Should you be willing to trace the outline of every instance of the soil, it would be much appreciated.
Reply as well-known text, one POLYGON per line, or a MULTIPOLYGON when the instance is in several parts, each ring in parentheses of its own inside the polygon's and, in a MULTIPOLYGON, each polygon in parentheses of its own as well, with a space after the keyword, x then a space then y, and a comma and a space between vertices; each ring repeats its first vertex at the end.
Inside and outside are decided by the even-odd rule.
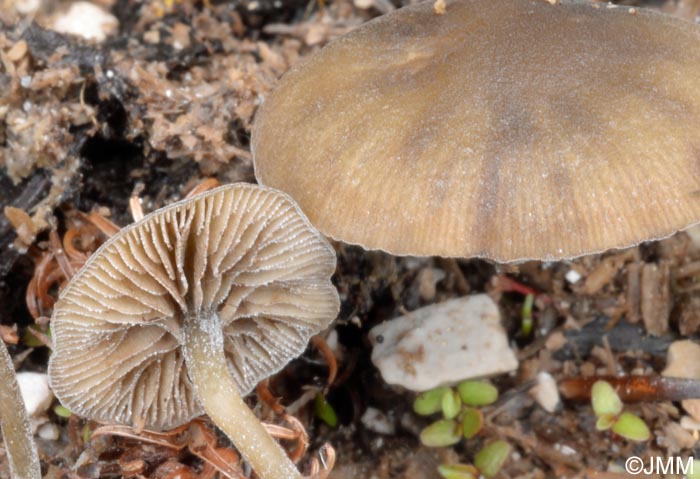
MULTIPOLYGON (((621 477, 626 457, 692 456, 698 449, 698 430, 680 422, 685 413, 678 398, 661 389, 625 407, 643 418, 652 431, 652 440, 637 444, 595 428, 595 417, 586 398, 564 401, 554 413, 545 412, 528 392, 538 372, 546 371, 557 380, 612 375, 658 376, 665 366, 668 347, 675 339, 698 339, 700 246, 696 231, 629 249, 558 263, 529 262, 516 266, 500 266, 485 261, 430 258, 402 258, 336 243, 339 267, 334 278, 342 299, 341 315, 324 336, 338 359, 338 379, 324 390, 329 366, 313 346, 270 382, 272 391, 298 417, 310 436, 305 465, 327 441, 335 448, 337 459, 331 478, 413 479, 438 477, 437 464, 472 461, 475 453, 492 439, 505 438, 515 449, 498 477, 621 477), (478 437, 449 448, 422 447, 417 435, 433 420, 412 413, 415 393, 385 384, 372 362, 367 332, 378 323, 426 305, 477 292, 488 292, 500 305, 504 325, 521 362, 518 372, 492 379, 501 394, 497 403, 482 409, 487 425, 478 437), (524 336, 521 327, 524 292, 535 292, 534 333, 524 336), (335 427, 318 418, 313 398, 321 390, 339 419, 335 427)), ((179 199, 206 177, 223 182, 254 181, 249 144, 251 125, 259 102, 292 65, 363 22, 403 5, 402 0, 335 0, 326 4, 296 0, 244 0, 233 2, 105 0, 94 1, 118 20, 118 29, 101 42, 90 42, 48 29, 70 4, 45 0, 31 14, 19 13, 30 1, 0 0, 0 206, 6 210, 0 221, 0 331, 20 371, 45 372, 50 349, 26 334, 30 325, 44 331, 59 284, 52 285, 34 313, 24 298, 36 269, 50 247, 51 231, 60 239, 92 211, 120 226, 130 224, 129 198, 137 194, 146 213, 179 199)), ((203 460, 185 450, 176 453, 136 440, 104 435, 90 440, 85 433, 100 426, 83 418, 58 416, 52 408, 46 419, 60 428, 58 440, 38 439, 43 472, 50 477, 171 477, 163 464, 183 466, 182 475, 205 476, 203 460)), ((629 5, 650 7, 693 20, 698 12, 700 1, 627 1, 629 5)), ((88 252, 100 242, 97 232, 81 246, 88 252)), ((6 459, 0 448, 0 477, 9 477, 6 459)), ((280 422, 265 406, 256 410, 270 422, 280 422)), ((219 446, 228 447, 227 438, 218 435, 219 446)), ((260 404, 253 394, 249 404, 260 404)))

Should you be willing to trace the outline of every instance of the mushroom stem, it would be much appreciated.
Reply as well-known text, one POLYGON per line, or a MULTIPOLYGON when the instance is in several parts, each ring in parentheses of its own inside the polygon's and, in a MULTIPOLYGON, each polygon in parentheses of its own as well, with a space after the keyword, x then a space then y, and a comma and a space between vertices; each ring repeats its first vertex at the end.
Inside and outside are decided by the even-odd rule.
POLYGON ((261 479, 302 479, 302 476, 283 450, 267 432, 258 419, 244 402, 228 368, 224 350, 224 338, 219 319, 215 313, 205 319, 190 318, 186 322, 184 346, 184 354, 190 379, 195 386, 199 398, 205 410, 221 430, 226 433, 245 459, 250 463, 254 470, 261 479))
POLYGON ((0 405, 0 420, 5 448, 9 459, 10 470, 12 479, 41 479, 41 470, 37 450, 30 427, 24 402, 20 392, 11 358, 3 341, 0 339, 0 405))

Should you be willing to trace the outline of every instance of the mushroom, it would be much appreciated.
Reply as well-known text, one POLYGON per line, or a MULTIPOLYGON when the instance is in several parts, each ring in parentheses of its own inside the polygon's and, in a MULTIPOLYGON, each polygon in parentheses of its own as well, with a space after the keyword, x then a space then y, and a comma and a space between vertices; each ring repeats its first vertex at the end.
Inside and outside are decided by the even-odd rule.
POLYGON ((446 14, 435 15, 431 2, 409 6, 369 22, 336 41, 288 73, 261 107, 254 125, 252 143, 257 181, 290 193, 322 232, 336 239, 396 254, 484 257, 500 261, 568 258, 664 237, 700 221, 700 26, 647 10, 568 0, 448 0, 446 14))
POLYGON ((26 409, 17 381, 12 361, 4 342, 0 338, 0 405, 0 423, 2 427, 3 442, 8 457, 11 475, 12 479, 41 479, 41 472, 37 449, 35 444, 26 409))
POLYGON ((329 278, 335 270, 335 252, 288 196, 271 189, 243 183, 221 187, 154 212, 121 231, 96 251, 61 293, 52 316, 54 351, 49 364, 51 383, 57 397, 75 413, 100 421, 144 426, 150 429, 170 429, 206 412, 230 438, 261 479, 301 478, 300 473, 242 400, 258 382, 281 369, 288 361, 304 351, 309 337, 326 327, 339 311, 339 297, 329 278))

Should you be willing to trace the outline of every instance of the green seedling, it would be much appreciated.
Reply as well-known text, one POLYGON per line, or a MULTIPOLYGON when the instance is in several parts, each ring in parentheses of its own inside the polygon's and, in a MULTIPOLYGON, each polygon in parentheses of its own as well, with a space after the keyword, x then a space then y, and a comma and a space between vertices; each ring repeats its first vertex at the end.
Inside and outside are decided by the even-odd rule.
MULTIPOLYGON (((22 337, 22 343, 28 347, 36 348, 46 346, 46 345, 43 341, 39 339, 36 333, 43 334, 40 329, 36 326, 30 325, 25 331, 22 337)), ((45 335, 50 338, 50 331, 45 335)))
POLYGON ((454 419, 460 412, 462 404, 459 394, 451 389, 448 389, 443 395, 441 401, 442 412, 445 419, 454 419))
POLYGON ((635 415, 624 411, 617 419, 612 428, 613 432, 631 441, 642 442, 648 440, 651 434, 649 429, 645 422, 642 419, 635 415))
POLYGON ((450 465, 443 464, 438 467, 438 471, 441 476, 446 479, 477 479, 479 476, 479 472, 473 465, 457 464, 448 464, 450 465))
POLYGON ((439 387, 419 394, 415 400, 413 406, 414 412, 423 416, 434 414, 442 410, 442 401, 443 395, 447 392, 452 390, 448 387, 439 387))
POLYGON ((615 390, 608 382, 600 380, 594 383, 591 392, 592 407, 597 417, 601 418, 606 417, 614 417, 620 414, 623 408, 623 404, 615 390))
POLYGON ((642 419, 628 412, 623 412, 623 404, 617 393, 611 385, 605 381, 600 380, 594 383, 591 392, 592 407, 597 417, 596 428, 601 431, 611 429, 614 433, 631 441, 643 442, 649 439, 650 435, 649 429, 642 419))
POLYGON ((90 424, 85 424, 82 430, 82 438, 83 442, 87 444, 89 441, 92 434, 92 430, 89 425, 90 424))
POLYGON ((490 478, 496 476, 501 469, 511 452, 512 448, 507 442, 500 440, 491 443, 480 450, 475 456, 474 465, 458 464, 443 464, 438 467, 438 471, 443 478, 448 479, 476 479, 482 477, 490 478))
POLYGON ((420 434, 420 439, 423 444, 428 447, 446 447, 451 446, 459 442, 462 436, 460 428, 457 422, 453 420, 443 419, 433 423, 424 429, 420 434))
POLYGON ((466 439, 470 439, 477 435, 481 430, 483 426, 483 416, 480 410, 470 407, 466 407, 462 413, 462 434, 466 439))
POLYGON ((534 323, 533 316, 534 294, 530 293, 526 295, 521 314, 522 315, 521 330, 522 334, 526 337, 530 336, 532 332, 534 323))
POLYGON ((615 416, 611 416, 605 415, 607 416, 601 416, 597 418, 596 425, 596 429, 600 431, 604 431, 610 429, 614 425, 615 421, 615 416))
POLYGON ((314 410, 315 416, 331 427, 336 427, 338 423, 337 415, 333 407, 327 402, 325 396, 319 392, 316 397, 314 403, 314 410))
POLYGON ((70 410, 64 406, 62 405, 58 405, 53 408, 55 414, 60 417, 65 418, 69 418, 72 414, 70 410))
POLYGON ((487 478, 494 477, 500 470, 510 454, 512 449, 509 443, 502 440, 498 440, 487 445, 476 454, 474 461, 475 466, 481 474, 483 476, 487 478))
POLYGON ((463 403, 468 406, 477 407, 488 405, 494 403, 498 398, 498 392, 497 388, 487 381, 481 381, 467 380, 458 384, 457 388, 463 403))

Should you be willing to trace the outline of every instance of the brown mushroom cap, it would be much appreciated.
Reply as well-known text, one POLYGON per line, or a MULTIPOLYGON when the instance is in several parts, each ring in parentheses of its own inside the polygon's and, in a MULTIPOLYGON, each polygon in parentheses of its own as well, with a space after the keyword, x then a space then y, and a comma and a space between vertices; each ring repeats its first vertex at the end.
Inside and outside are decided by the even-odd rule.
POLYGON ((62 292, 52 319, 54 350, 49 367, 51 382, 57 397, 74 412, 97 420, 133 424, 145 419, 145 427, 168 430, 204 413, 188 375, 181 347, 186 323, 200 316, 217 317, 223 331, 225 354, 230 372, 243 395, 259 381, 282 368, 288 361, 303 351, 310 336, 325 328, 336 316, 339 305, 337 293, 329 279, 335 268, 335 252, 286 195, 261 186, 239 184, 222 187, 157 211, 125 229, 102 246, 62 292))
POLYGON ((544 0, 459 0, 448 2, 446 15, 435 15, 431 2, 407 7, 368 23, 333 43, 287 74, 259 111, 253 133, 254 164, 259 182, 289 192, 320 230, 333 238, 397 254, 489 257, 501 261, 566 258, 664 237, 700 221, 700 27, 649 11, 565 0, 555 6, 544 0))

